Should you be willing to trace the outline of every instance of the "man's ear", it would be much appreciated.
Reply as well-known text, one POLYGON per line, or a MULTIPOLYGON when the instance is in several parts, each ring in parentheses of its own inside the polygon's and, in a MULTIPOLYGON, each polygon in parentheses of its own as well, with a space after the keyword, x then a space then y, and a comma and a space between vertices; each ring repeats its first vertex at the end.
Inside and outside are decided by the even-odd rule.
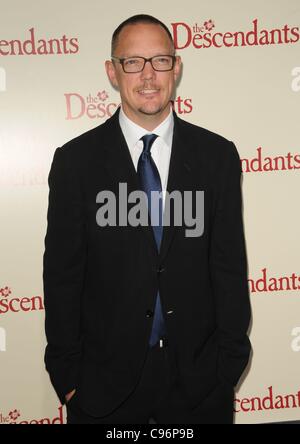
POLYGON ((116 70, 114 65, 112 61, 108 60, 105 63, 105 67, 107 75, 113 87, 118 89, 118 82, 116 74, 116 70))
POLYGON ((174 74, 175 82, 176 82, 181 73, 182 65, 181 57, 180 56, 176 56, 176 60, 174 68, 174 74))

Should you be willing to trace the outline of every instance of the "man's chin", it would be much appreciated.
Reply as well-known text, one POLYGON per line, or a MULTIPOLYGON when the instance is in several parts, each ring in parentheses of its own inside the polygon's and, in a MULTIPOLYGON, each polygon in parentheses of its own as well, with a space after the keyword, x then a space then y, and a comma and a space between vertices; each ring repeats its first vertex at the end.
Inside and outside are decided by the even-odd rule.
POLYGON ((163 110, 163 108, 162 107, 156 108, 146 107, 142 107, 137 110, 141 113, 141 114, 151 116, 160 114, 163 110))

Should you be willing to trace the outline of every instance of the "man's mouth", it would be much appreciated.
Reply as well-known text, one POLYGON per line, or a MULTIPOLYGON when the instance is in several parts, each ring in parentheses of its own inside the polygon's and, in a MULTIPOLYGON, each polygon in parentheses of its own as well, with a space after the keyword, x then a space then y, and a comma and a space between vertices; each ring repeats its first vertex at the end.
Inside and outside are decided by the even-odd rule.
POLYGON ((155 94, 159 92, 159 89, 140 89, 142 90, 138 90, 138 93, 142 95, 150 95, 155 94))

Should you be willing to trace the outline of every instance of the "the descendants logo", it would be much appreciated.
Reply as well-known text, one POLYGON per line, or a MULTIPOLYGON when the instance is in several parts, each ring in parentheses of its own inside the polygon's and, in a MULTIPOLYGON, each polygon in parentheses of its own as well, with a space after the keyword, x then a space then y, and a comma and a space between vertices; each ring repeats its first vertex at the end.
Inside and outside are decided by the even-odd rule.
POLYGON ((257 18, 252 21, 252 25, 249 29, 241 31, 236 31, 216 32, 216 27, 215 22, 211 19, 204 22, 202 26, 196 23, 192 26, 184 22, 179 22, 171 23, 173 31, 173 35, 175 46, 177 50, 185 49, 192 46, 196 49, 215 48, 226 48, 252 46, 261 46, 274 45, 293 44, 298 43, 300 39, 300 31, 298 26, 293 27, 287 24, 279 28, 267 29, 262 26, 257 18))
MULTIPOLYGON (((109 96, 108 91, 104 90, 98 92, 94 95, 90 93, 88 95, 84 96, 78 93, 68 93, 64 94, 66 106, 66 120, 74 120, 82 118, 85 116, 91 119, 105 119, 112 116, 120 104, 113 101, 109 100, 109 96)), ((193 111, 192 98, 183 98, 179 95, 172 103, 174 109, 179 115, 184 114, 189 114, 193 111)))
POLYGON ((278 277, 270 275, 270 274, 267 268, 263 268, 261 271, 261 275, 258 279, 250 278, 248 279, 250 292, 253 293, 264 293, 296 291, 300 291, 300 275, 293 273, 289 275, 282 276, 278 277))
POLYGON ((18 39, 6 40, 4 36, 0 36, 0 56, 33 56, 62 55, 77 54, 79 51, 79 46, 78 39, 74 37, 70 38, 65 35, 61 37, 49 38, 37 38, 35 29, 32 28, 28 30, 29 34, 28 39, 18 39))
POLYGON ((5 313, 11 312, 13 313, 35 311, 40 311, 44 310, 43 299, 41 296, 25 297, 19 298, 21 297, 12 297, 12 290, 7 286, 0 289, 0 315, 7 314, 5 313))
POLYGON ((66 120, 74 120, 79 119, 85 116, 91 119, 98 119, 110 117, 114 114, 115 110, 118 108, 119 104, 109 101, 109 94, 104 90, 97 92, 94 96, 90 93, 86 96, 74 92, 64 94, 66 103, 66 120))
POLYGON ((16 422, 20 416, 20 411, 16 409, 9 412, 8 415, 2 415, 4 414, 0 413, 0 424, 16 424, 16 422))
POLYGON ((300 407, 300 391, 296 391, 293 393, 280 393, 276 392, 272 385, 270 386, 265 393, 257 394, 254 396, 249 396, 246 398, 242 398, 236 397, 234 404, 234 409, 235 413, 239 414, 244 413, 250 413, 260 411, 274 411, 278 410, 299 409, 300 407))
POLYGON ((12 410, 6 415, 0 413, 0 425, 22 424, 29 425, 49 425, 56 424, 60 425, 65 423, 64 418, 64 413, 63 406, 58 407, 58 416, 52 418, 48 417, 41 418, 37 419, 22 420, 20 410, 16 409, 12 410))
POLYGON ((241 158, 241 164, 243 173, 263 173, 281 171, 291 171, 300 170, 300 153, 293 153, 289 152, 286 154, 275 156, 268 156, 264 155, 263 147, 258 147, 256 151, 256 155, 250 158, 241 158))

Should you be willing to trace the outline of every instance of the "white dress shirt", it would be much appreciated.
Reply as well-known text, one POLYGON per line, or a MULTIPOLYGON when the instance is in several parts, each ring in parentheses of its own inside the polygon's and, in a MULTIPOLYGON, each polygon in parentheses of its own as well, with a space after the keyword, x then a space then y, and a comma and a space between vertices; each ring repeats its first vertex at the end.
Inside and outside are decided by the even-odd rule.
POLYGON ((168 116, 160 125, 150 132, 135 123, 128 118, 121 107, 119 115, 119 122, 126 141, 131 155, 134 166, 137 172, 138 160, 143 150, 143 142, 139 139, 147 134, 154 134, 158 135, 151 148, 151 154, 160 175, 163 194, 163 207, 165 202, 165 192, 167 188, 167 185, 172 144, 173 137, 174 121, 172 106, 168 116))

